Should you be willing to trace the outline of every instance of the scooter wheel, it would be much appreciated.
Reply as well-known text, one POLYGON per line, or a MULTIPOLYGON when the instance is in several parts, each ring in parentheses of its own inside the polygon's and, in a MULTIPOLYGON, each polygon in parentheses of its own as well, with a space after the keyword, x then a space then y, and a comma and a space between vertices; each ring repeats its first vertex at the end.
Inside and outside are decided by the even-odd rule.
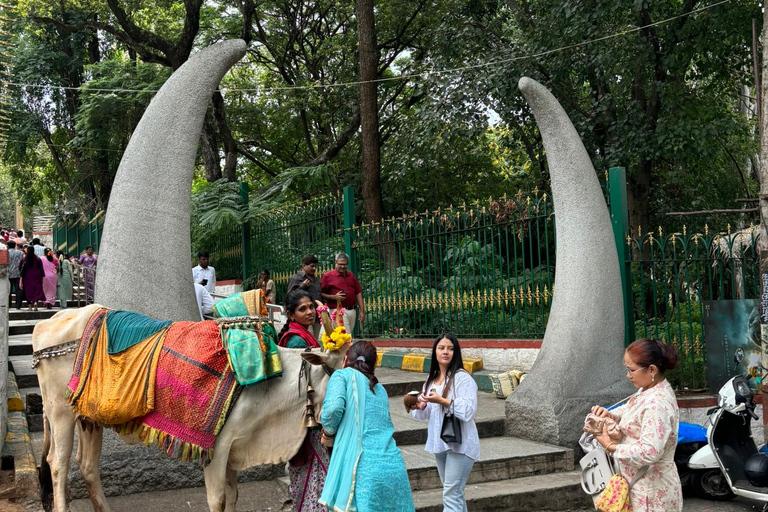
POLYGON ((703 498, 716 501, 726 501, 731 500, 736 497, 728 485, 727 481, 719 468, 697 471, 695 471, 691 476, 692 485, 697 494, 703 498))

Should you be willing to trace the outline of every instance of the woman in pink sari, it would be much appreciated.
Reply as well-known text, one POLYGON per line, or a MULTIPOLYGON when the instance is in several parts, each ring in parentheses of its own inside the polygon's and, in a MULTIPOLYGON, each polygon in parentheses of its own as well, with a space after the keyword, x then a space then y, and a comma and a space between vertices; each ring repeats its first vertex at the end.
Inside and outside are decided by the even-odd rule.
POLYGON ((52 250, 46 248, 45 257, 41 258, 44 270, 43 289, 45 296, 45 300, 44 302, 46 309, 50 309, 55 304, 57 284, 58 280, 57 265, 58 262, 54 256, 52 250))

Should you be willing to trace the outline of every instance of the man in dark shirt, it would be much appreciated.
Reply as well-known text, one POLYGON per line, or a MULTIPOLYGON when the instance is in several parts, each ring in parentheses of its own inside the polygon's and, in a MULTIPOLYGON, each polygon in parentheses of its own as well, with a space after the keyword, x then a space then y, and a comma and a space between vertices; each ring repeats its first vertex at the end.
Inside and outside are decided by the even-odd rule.
POLYGON ((344 319, 344 324, 348 333, 352 334, 357 320, 362 324, 365 318, 364 305, 361 286, 353 273, 348 270, 349 256, 345 253, 339 253, 336 257, 335 270, 325 273, 321 280, 322 297, 330 309, 335 309, 339 301, 345 310, 344 319))
MULTIPOLYGON (((308 292, 313 301, 322 301, 321 290, 321 281, 316 275, 318 260, 314 255, 310 254, 302 257, 302 270, 293 275, 289 281, 286 295, 297 288, 308 292)), ((316 321, 311 330, 317 339, 320 339, 321 331, 321 325, 319 319, 319 315, 317 315, 316 321)))

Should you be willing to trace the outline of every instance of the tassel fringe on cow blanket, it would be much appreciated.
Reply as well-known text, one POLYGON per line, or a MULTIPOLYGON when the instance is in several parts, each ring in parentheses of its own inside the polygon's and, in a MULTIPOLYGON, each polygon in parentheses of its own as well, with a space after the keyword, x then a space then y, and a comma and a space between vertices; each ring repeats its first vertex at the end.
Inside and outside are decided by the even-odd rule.
MULTIPOLYGON (((133 435, 141 439, 145 445, 154 446, 173 458, 183 461, 198 461, 206 465, 212 458, 215 439, 223 426, 242 388, 238 384, 223 343, 220 326, 214 321, 192 322, 161 322, 134 313, 99 309, 90 318, 81 338, 68 391, 68 400, 76 412, 93 421, 109 426, 121 434, 133 435)), ((270 368, 263 378, 270 378, 280 374, 282 368, 270 368)), ((255 346, 261 345, 256 337, 255 346)))

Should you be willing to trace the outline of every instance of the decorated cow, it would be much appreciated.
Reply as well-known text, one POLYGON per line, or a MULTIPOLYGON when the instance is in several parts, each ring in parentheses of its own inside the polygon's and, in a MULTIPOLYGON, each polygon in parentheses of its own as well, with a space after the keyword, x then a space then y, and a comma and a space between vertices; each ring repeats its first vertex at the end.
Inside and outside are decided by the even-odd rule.
POLYGON ((341 366, 348 344, 332 351, 316 352, 278 347, 269 326, 253 310, 243 317, 197 322, 161 322, 144 316, 95 305, 64 311, 38 323, 33 334, 34 356, 44 403, 43 474, 51 471, 54 511, 66 511, 66 485, 75 427, 79 438, 76 456, 95 511, 109 511, 98 472, 104 428, 114 428, 126 442, 151 445, 178 459, 203 464, 208 502, 211 511, 234 511, 237 498, 237 472, 257 465, 286 462, 299 450, 307 431, 307 414, 320 415, 329 375, 341 366))

